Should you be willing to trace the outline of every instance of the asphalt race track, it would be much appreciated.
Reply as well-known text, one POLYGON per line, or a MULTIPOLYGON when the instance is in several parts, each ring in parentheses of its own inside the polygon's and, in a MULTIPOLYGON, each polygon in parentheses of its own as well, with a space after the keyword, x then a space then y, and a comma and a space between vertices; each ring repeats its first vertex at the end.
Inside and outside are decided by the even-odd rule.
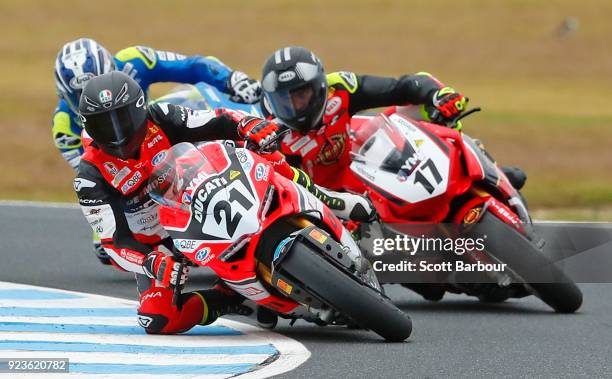
MULTIPOLYGON (((384 342, 373 333, 343 328, 320 327, 299 321, 292 327, 283 321, 276 331, 302 342, 312 353, 311 358, 301 366, 283 376, 288 378, 343 377, 360 378, 375 377, 609 377, 612 373, 612 284, 589 284, 581 286, 584 294, 584 304, 579 313, 571 315, 557 315, 535 297, 487 306, 465 296, 447 296, 439 303, 427 302, 397 286, 387 288, 391 298, 413 318, 414 332, 408 342, 395 344, 384 342)), ((113 296, 136 300, 135 284, 131 275, 99 264, 91 251, 90 230, 78 208, 25 206, 0 204, 0 281, 30 284, 113 296)), ((202 287, 212 280, 210 275, 203 273, 192 276, 191 284, 202 287)))

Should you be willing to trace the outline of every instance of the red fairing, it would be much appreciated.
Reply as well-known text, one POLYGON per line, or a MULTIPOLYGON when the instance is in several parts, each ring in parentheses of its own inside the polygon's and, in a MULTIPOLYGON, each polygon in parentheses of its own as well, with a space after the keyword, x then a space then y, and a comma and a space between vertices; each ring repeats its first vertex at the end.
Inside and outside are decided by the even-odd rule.
MULTIPOLYGON (((465 143, 460 132, 447 127, 434 124, 422 120, 420 110, 416 106, 400 107, 394 106, 388 108, 378 116, 357 116, 351 122, 351 130, 353 134, 353 162, 349 165, 337 165, 336 169, 340 172, 338 178, 348 177, 347 172, 355 173, 358 183, 354 180, 344 180, 338 183, 342 190, 360 192, 367 191, 382 220, 388 223, 429 222, 441 222, 449 220, 456 216, 461 217, 461 210, 452 208, 465 203, 472 196, 476 199, 481 199, 481 195, 473 193, 459 203, 452 203, 455 199, 466 194, 480 182, 485 180, 485 170, 474 147, 465 143), (398 173, 397 178, 392 178, 385 170, 390 170, 398 173), (421 185, 431 193, 417 194, 422 190, 421 185), (381 145, 380 140, 388 141, 381 145), (391 169, 384 168, 391 164, 391 169)), ((495 185, 505 201, 518 195, 501 170, 495 167, 499 180, 495 185)))
POLYGON ((233 290, 259 304, 287 314, 301 305, 291 300, 268 291, 259 280, 256 270, 255 252, 264 231, 281 218, 307 211, 315 211, 323 216, 323 222, 331 233, 340 241, 344 230, 340 221, 315 197, 304 188, 274 170, 273 163, 245 149, 230 149, 219 143, 208 143, 197 148, 208 160, 207 165, 215 174, 206 173, 206 167, 202 167, 187 186, 186 192, 177 196, 184 201, 180 207, 160 206, 160 223, 171 233, 176 245, 187 258, 198 265, 209 267, 233 290), (238 250, 245 252, 239 259, 230 259, 238 250), (275 193, 276 197, 275 206, 271 207, 272 197, 275 193), (223 184, 220 190, 215 183, 223 184))

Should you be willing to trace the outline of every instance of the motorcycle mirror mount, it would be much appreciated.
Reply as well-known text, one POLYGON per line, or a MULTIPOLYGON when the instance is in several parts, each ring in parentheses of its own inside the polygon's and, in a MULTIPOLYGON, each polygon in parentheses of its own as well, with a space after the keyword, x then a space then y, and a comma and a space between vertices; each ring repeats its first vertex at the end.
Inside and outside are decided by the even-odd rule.
POLYGON ((462 119, 474 113, 479 112, 482 110, 480 107, 476 107, 466 111, 459 115, 451 121, 448 125, 448 127, 454 129, 457 125, 458 122, 462 119))

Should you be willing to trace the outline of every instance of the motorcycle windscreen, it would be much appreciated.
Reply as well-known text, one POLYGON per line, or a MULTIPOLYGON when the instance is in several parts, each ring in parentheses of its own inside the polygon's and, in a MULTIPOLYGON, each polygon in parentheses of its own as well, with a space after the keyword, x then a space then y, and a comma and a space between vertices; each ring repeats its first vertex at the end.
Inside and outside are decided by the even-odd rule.
POLYGON ((416 156, 416 150, 400 131, 399 132, 393 124, 389 122, 387 118, 380 115, 371 121, 375 128, 369 128, 372 132, 358 149, 352 153, 354 160, 385 171, 389 173, 399 174, 406 170, 407 166, 406 163, 412 158, 416 156))
POLYGON ((394 197, 412 203, 422 201, 439 195, 445 192, 448 184, 449 166, 450 162, 448 157, 424 131, 401 116, 394 114, 388 117, 381 114, 372 120, 371 125, 377 126, 373 128, 361 128, 370 131, 362 144, 352 154, 351 170, 370 184, 383 190, 394 197))
POLYGON ((218 174, 216 169, 197 147, 190 143, 182 142, 165 151, 165 156, 159 163, 154 166, 153 172, 149 180, 150 191, 150 195, 153 200, 161 205, 189 212, 191 206, 193 193, 196 188, 207 178, 218 174))

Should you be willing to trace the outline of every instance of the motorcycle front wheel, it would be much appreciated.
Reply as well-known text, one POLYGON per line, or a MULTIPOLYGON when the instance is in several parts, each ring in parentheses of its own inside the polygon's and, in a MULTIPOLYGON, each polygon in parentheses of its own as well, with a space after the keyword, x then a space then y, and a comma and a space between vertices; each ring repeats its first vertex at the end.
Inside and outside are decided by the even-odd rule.
POLYGON ((349 318, 361 327, 372 330, 388 341, 397 342, 403 341, 409 337, 412 331, 412 323, 410 317, 393 305, 389 299, 382 294, 363 284, 329 262, 316 251, 303 244, 297 243, 283 260, 280 269, 286 274, 300 282, 308 292, 319 298, 336 311, 349 318))

